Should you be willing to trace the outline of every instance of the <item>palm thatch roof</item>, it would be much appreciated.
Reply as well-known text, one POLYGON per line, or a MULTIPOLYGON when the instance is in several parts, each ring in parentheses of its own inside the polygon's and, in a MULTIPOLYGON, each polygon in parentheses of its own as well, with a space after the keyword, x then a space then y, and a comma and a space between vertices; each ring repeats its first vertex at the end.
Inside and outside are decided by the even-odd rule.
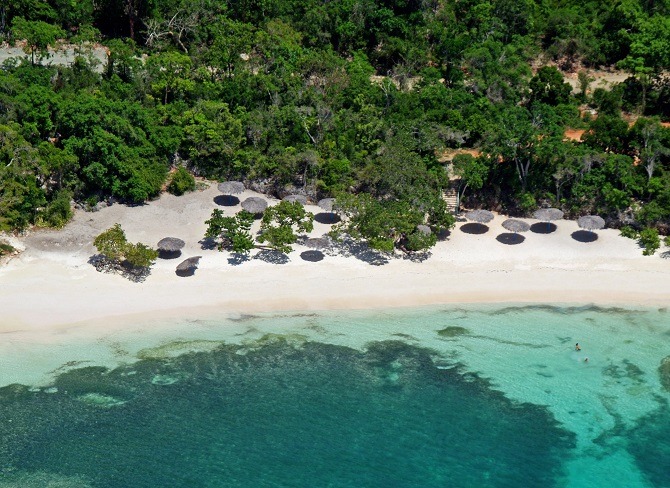
POLYGON ((334 198, 324 198, 318 201, 318 206, 324 210, 328 212, 333 212, 333 211, 335 200, 334 198))
POLYGON ((554 208, 543 208, 539 209, 533 213, 533 217, 538 220, 546 222, 550 222, 555 220, 559 220, 563 218, 564 214, 560 209, 554 208))
POLYGON ((157 247, 159 251, 171 252, 175 252, 181 250, 185 246, 185 242, 183 240, 173 237, 165 237, 158 242, 157 247))
POLYGON ((465 214, 466 218, 475 222, 482 223, 487 223, 491 221, 494 217, 493 213, 487 210, 481 209, 470 211, 465 214))
POLYGON ((218 189, 222 194, 227 195, 232 195, 241 193, 245 191, 245 186, 242 182, 236 181, 227 181, 218 184, 218 189))
POLYGON ((303 205, 307 205, 307 198, 305 195, 293 194, 287 196, 283 198, 283 201, 293 202, 297 202, 303 205))
POLYGON ((527 232, 530 228, 530 224, 520 220, 514 219, 506 219, 502 224, 503 228, 512 232, 517 233, 527 232))
POLYGON ((181 276, 188 276, 193 275, 198 266, 201 256, 195 256, 187 259, 181 262, 176 268, 176 273, 181 276))
POLYGON ((593 215, 586 215, 588 216, 583 216, 578 219, 578 226, 583 229, 589 230, 590 231, 602 229, 605 225, 604 219, 599 216, 593 215))
POLYGON ((260 214, 264 212, 268 206, 267 200, 259 197, 249 197, 242 202, 241 205, 243 209, 253 214, 260 214))

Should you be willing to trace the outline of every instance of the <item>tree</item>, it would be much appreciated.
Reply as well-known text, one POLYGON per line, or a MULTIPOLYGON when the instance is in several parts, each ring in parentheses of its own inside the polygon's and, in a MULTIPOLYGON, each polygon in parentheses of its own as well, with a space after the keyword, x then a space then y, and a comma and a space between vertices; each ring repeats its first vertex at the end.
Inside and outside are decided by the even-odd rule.
POLYGON ((180 166, 173 174, 167 187, 167 191, 175 195, 180 196, 187 192, 192 191, 196 189, 196 183, 194 178, 184 167, 180 166))
POLYGON ((639 118, 630 130, 632 145, 637 151, 641 162, 645 169, 649 180, 653 177, 657 164, 660 162, 661 156, 670 154, 670 149, 664 145, 664 139, 661 134, 667 130, 662 127, 658 119, 648 118, 639 118))
POLYGON ((258 241, 262 243, 267 243, 268 247, 280 252, 287 253, 292 250, 291 245, 297 241, 297 237, 296 232, 310 232, 313 228, 313 223, 314 215, 304 209, 303 205, 298 202, 283 201, 278 204, 270 207, 265 211, 261 222, 261 226, 258 241))
POLYGON ((194 88, 195 84, 191 78, 191 68, 192 64, 190 56, 177 52, 171 51, 162 53, 155 54, 149 57, 146 62, 146 68, 149 74, 151 86, 153 91, 162 95, 163 103, 167 105, 170 94, 174 97, 182 96, 191 92, 194 88))
POLYGON ((113 265, 119 265, 131 271, 133 276, 141 278, 148 273, 149 269, 155 262, 158 256, 157 251, 141 243, 133 244, 128 242, 125 233, 120 224, 117 224, 98 235, 94 240, 94 245, 100 254, 109 261, 113 265))
POLYGON ((372 249, 390 253, 397 247, 405 251, 419 251, 433 246, 437 242, 434 234, 425 235, 417 227, 425 222, 425 213, 403 201, 380 201, 367 194, 352 195, 347 193, 337 197, 337 205, 343 218, 342 222, 334 227, 332 233, 337 238, 346 233, 354 239, 364 239, 372 249))
POLYGON ((544 66, 538 70, 536 75, 530 81, 529 86, 531 90, 531 102, 538 102, 545 103, 549 105, 555 105, 567 103, 572 89, 570 85, 564 81, 563 76, 559 70, 551 66, 544 66))
POLYGON ((37 54, 38 62, 44 57, 48 57, 48 47, 54 44, 58 38, 64 37, 65 33, 58 27, 48 23, 40 21, 29 21, 20 16, 13 19, 13 28, 14 36, 21 39, 25 39, 27 43, 25 48, 25 52, 31 55, 31 64, 35 66, 35 55, 37 54))
POLYGON ((255 246, 250 230, 254 220, 254 215, 244 210, 231 217, 224 216, 222 211, 218 209, 214 209, 210 218, 204 223, 208 225, 205 235, 206 238, 215 239, 220 239, 219 250, 227 249, 240 254, 248 254, 255 246))
POLYGON ((467 188, 474 190, 481 189, 488 174, 489 169, 484 158, 476 158, 469 154, 457 154, 452 160, 454 174, 459 177, 458 190, 457 212, 460 208, 460 204, 467 188))

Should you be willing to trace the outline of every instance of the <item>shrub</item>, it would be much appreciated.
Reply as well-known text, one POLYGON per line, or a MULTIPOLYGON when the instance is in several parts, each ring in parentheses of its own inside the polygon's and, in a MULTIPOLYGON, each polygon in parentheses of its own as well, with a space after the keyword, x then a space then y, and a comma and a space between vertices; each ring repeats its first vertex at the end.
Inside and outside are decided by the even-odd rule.
POLYGON ((166 190, 173 195, 180 196, 187 192, 196 190, 196 183, 194 178, 184 167, 179 167, 174 173, 166 190))
POLYGON ((0 242, 0 257, 4 256, 5 255, 11 254, 16 251, 15 250, 11 245, 0 242))
POLYGON ((646 228, 640 232, 639 237, 639 244, 644 248, 643 255, 648 256, 652 255, 659 249, 660 245, 660 240, 658 230, 654 228, 646 228))
POLYGON ((638 231, 633 228, 629 226, 625 226, 620 229, 620 235, 627 238, 634 239, 638 239, 639 235, 638 231))

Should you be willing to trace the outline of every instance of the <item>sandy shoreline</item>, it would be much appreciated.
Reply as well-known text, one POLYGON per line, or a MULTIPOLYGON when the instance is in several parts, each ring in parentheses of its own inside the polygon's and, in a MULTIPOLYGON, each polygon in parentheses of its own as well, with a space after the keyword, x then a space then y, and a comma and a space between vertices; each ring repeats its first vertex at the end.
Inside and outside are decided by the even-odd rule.
MULTIPOLYGON (((583 244, 570 237, 577 228, 575 221, 560 221, 557 232, 547 235, 528 233, 523 244, 509 246, 496 241, 504 216, 497 216, 486 234, 472 236, 455 228, 447 240, 439 243, 423 263, 394 258, 384 265, 372 265, 359 256, 329 256, 317 263, 303 261, 298 254, 306 249, 298 246, 286 264, 274 264, 255 259, 236 265, 229 264, 230 253, 203 249, 200 243, 218 192, 213 184, 209 189, 181 197, 168 195, 141 207, 112 206, 95 213, 78 212, 72 222, 61 231, 36 231, 23 239, 26 251, 0 269, 0 333, 60 328, 76 323, 136 317, 196 317, 202 315, 284 311, 402 307, 457 303, 593 303, 607 305, 664 306, 670 303, 670 260, 659 256, 643 257, 636 243, 609 229, 600 232, 598 241, 583 244), (87 261, 94 252, 91 242, 95 235, 119 221, 131 240, 153 245, 164 236, 176 236, 187 242, 181 259, 159 261, 145 283, 132 283, 118 275, 98 273, 87 261), (201 266, 194 276, 182 279, 173 270, 183 258, 202 254, 201 266)), ((313 237, 328 232, 329 225, 316 223, 313 237)), ((219 207, 232 214, 237 207, 219 207)), ((248 191, 241 198, 254 194, 248 191)))

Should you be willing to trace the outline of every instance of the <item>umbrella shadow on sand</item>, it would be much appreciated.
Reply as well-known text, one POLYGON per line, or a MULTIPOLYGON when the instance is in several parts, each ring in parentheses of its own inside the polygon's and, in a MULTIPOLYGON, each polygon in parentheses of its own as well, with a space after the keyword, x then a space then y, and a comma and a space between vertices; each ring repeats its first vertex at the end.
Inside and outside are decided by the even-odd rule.
POLYGON ((215 204, 219 206, 230 207, 240 204, 240 199, 233 195, 217 195, 213 200, 215 204))
POLYGON ((536 234, 551 234, 557 230, 557 225, 549 222, 540 222, 530 225, 530 231, 536 234))
POLYGON ((315 249, 305 251, 300 254, 301 259, 310 262, 318 262, 323 260, 325 256, 323 252, 315 249))
POLYGON ((475 235, 480 235, 488 232, 489 228, 487 225, 480 223, 467 223, 460 226, 460 230, 465 233, 475 235))
POLYGON ((314 215, 314 220, 319 223, 324 224, 330 225, 338 223, 342 220, 336 213, 332 212, 320 212, 314 215))
POLYGON ((597 233, 591 231, 585 230, 579 230, 572 233, 571 237, 575 240, 582 243, 588 243, 595 242, 598 238, 597 233))
POLYGON ((515 245, 523 243, 525 241, 525 237, 523 235, 516 233, 502 233, 496 236, 496 240, 501 243, 507 245, 515 245))

